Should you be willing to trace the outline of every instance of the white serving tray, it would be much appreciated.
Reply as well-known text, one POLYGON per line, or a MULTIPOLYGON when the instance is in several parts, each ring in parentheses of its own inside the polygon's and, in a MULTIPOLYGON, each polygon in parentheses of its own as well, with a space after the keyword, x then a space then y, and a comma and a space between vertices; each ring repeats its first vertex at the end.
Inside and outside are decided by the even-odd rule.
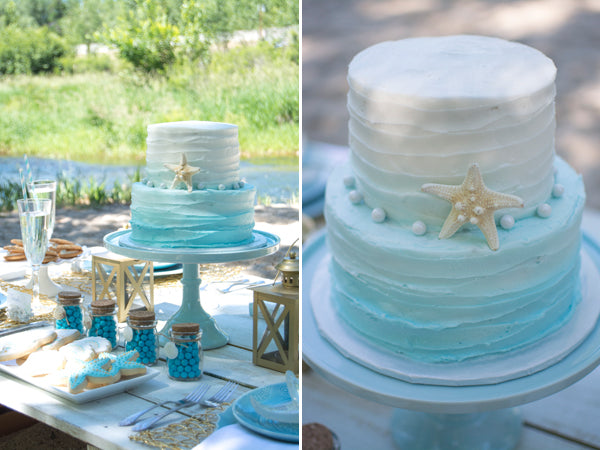
POLYGON ((39 388, 57 396, 78 404, 84 403, 106 397, 123 392, 128 389, 135 387, 153 378, 159 374, 159 370, 148 367, 146 374, 133 378, 121 380, 113 384, 93 389, 87 390, 77 394, 70 393, 66 387, 50 385, 45 376, 37 377, 32 377, 25 374, 17 364, 15 360, 12 361, 0 362, 0 371, 31 384, 39 388))

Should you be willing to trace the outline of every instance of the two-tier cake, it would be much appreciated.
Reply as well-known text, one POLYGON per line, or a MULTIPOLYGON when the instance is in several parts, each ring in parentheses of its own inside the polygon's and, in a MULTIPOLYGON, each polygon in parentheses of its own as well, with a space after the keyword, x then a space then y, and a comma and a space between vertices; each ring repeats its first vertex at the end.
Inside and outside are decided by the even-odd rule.
POLYGON ((348 70, 349 141, 351 154, 349 163, 333 172, 327 186, 325 213, 330 254, 331 303, 342 323, 372 348, 424 363, 443 364, 500 356, 536 344, 567 324, 581 300, 580 275, 580 224, 585 195, 581 177, 554 153, 555 116, 554 107, 556 68, 551 60, 538 51, 522 44, 481 36, 452 36, 435 38, 418 38, 377 44, 356 55, 348 70))
POLYGON ((132 239, 136 244, 165 248, 191 248, 222 247, 247 244, 253 239, 255 188, 240 179, 239 167, 240 157, 237 126, 232 124, 197 121, 184 121, 148 125, 148 132, 146 158, 147 164, 147 178, 133 185, 132 192, 131 215, 132 239))

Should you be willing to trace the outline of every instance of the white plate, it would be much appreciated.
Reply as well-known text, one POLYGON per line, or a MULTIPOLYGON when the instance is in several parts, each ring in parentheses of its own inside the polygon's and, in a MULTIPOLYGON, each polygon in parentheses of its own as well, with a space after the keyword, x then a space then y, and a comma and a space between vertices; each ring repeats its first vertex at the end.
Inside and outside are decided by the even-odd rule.
POLYGON ((119 381, 113 384, 93 389, 87 390, 77 394, 70 393, 66 387, 53 386, 43 379, 47 377, 34 377, 28 376, 21 372, 20 367, 14 364, 14 360, 0 363, 0 371, 11 375, 48 392, 70 401, 79 404, 106 397, 123 392, 128 389, 135 387, 155 377, 159 374, 159 370, 148 367, 146 374, 133 378, 119 381))

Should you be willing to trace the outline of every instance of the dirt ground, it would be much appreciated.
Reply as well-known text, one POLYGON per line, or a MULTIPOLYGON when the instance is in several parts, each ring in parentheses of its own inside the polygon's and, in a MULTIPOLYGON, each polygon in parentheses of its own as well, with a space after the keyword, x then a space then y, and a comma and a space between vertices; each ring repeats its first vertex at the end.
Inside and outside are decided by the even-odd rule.
POLYGON ((518 41, 538 49, 553 59, 558 69, 556 106, 557 114, 556 151, 583 175, 588 196, 587 207, 600 208, 600 1, 531 0, 499 1, 495 0, 303 0, 302 68, 303 134, 306 138, 347 146, 346 78, 347 66, 354 55, 365 48, 381 41, 412 37, 457 34, 482 34, 518 41))

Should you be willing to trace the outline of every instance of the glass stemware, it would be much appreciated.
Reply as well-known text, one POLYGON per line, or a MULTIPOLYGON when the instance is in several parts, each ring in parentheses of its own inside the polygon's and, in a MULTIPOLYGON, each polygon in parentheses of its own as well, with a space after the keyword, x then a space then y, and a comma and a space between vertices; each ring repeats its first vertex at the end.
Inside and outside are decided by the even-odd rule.
POLYGON ((33 310, 39 312, 43 311, 43 307, 39 299, 39 284, 38 280, 39 270, 45 256, 49 240, 49 226, 53 200, 36 198, 34 199, 21 199, 17 201, 23 245, 26 257, 32 269, 33 292, 32 305, 33 310))
POLYGON ((52 202, 51 210, 48 228, 48 239, 51 239, 53 233, 55 221, 56 195, 57 182, 55 180, 44 179, 34 180, 26 185, 31 198, 44 199, 50 199, 52 202))

